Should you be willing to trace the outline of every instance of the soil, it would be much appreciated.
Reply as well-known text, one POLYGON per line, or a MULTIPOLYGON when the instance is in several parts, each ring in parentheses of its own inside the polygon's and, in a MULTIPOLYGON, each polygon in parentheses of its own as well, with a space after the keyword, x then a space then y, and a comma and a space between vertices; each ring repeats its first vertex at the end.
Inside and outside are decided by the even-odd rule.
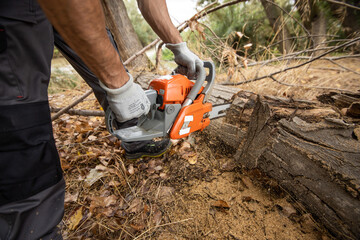
MULTIPOLYGON (((256 171, 246 171, 234 162, 231 150, 219 146, 205 135, 201 133, 196 133, 185 139, 174 141, 170 150, 161 157, 152 159, 146 158, 135 160, 127 160, 118 140, 107 133, 102 117, 70 116, 65 114, 53 123, 54 133, 67 185, 65 201, 65 214, 62 224, 63 239, 235 239, 333 239, 326 230, 293 198, 271 179, 256 171)), ((88 90, 81 82, 78 87, 72 90, 67 90, 50 95, 50 104, 54 107, 65 106, 88 90)), ((97 110, 101 109, 93 94, 75 108, 97 110)))

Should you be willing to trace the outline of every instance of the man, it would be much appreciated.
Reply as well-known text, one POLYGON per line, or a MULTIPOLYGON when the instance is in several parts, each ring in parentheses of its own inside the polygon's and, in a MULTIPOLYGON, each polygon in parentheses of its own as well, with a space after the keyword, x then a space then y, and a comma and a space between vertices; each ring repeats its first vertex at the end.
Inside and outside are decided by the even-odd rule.
MULTIPOLYGON (((47 95, 47 89, 50 73, 50 66, 53 49, 53 25, 59 32, 67 43, 81 58, 101 82, 98 83, 106 97, 106 101, 116 115, 117 121, 123 124, 149 112, 149 102, 140 86, 134 83, 131 75, 127 73, 116 50, 109 39, 105 29, 104 18, 99 0, 37 0, 1 0, 0 4, 0 239, 63 239, 56 227, 62 218, 65 185, 53 137, 47 95)), ((188 68, 188 75, 190 79, 195 73, 195 66, 201 60, 188 49, 176 29, 171 23, 164 0, 138 0, 139 7, 145 18, 154 30, 173 52, 177 63, 188 68)))

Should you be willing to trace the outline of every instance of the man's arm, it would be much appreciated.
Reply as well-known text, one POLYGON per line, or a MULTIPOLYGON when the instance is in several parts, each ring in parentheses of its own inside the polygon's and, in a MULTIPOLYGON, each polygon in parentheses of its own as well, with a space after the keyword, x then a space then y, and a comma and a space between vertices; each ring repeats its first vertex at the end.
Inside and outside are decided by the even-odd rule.
POLYGON ((164 43, 170 43, 174 44, 183 42, 179 32, 176 27, 172 23, 170 18, 165 0, 137 0, 139 8, 143 16, 158 36, 162 39, 164 43))
POLYGON ((137 0, 139 8, 141 12, 145 19, 156 33, 166 45, 167 48, 171 50, 174 54, 175 58, 175 62, 180 66, 185 68, 186 74, 189 79, 196 79, 196 69, 201 68, 203 64, 201 60, 192 52, 188 48, 186 44, 182 39, 179 32, 176 27, 172 23, 170 18, 165 0, 137 0))
POLYGON ((103 11, 99 0, 64 0, 60 1, 54 0, 38 0, 48 18, 67 43, 82 59, 85 63, 101 81, 99 84, 107 92, 107 99, 110 107, 115 114, 118 121, 123 122, 136 118, 148 113, 150 108, 150 102, 140 85, 134 83, 131 75, 127 73, 123 65, 117 52, 107 36, 103 11))
POLYGON ((105 85, 110 88, 118 88, 122 86, 127 82, 129 78, 117 52, 109 40, 106 31, 105 24, 105 20, 100 2, 93 0, 64 0, 60 1, 54 0, 38 0, 48 18, 70 47, 73 48, 86 64, 105 85))

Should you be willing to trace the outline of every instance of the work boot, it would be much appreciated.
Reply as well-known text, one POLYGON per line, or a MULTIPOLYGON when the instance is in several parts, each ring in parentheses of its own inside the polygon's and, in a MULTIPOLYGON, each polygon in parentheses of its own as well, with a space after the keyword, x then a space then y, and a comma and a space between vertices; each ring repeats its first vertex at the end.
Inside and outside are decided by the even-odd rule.
POLYGON ((128 159, 136 159, 144 157, 159 157, 166 153, 167 151, 170 147, 171 146, 171 142, 169 138, 165 138, 157 141, 155 140, 140 141, 132 142, 122 142, 121 144, 122 148, 125 150, 125 157, 128 159))

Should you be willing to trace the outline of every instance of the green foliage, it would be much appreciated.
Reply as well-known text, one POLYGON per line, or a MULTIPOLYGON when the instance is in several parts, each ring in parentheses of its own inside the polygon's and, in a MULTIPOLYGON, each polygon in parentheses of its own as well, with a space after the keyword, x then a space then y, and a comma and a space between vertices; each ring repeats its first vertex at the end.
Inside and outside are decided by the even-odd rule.
POLYGON ((162 51, 162 59, 168 61, 172 61, 174 59, 174 55, 173 54, 169 49, 165 48, 163 48, 162 51))
MULTIPOLYGON (((209 14, 204 22, 213 30, 215 34, 221 38, 226 39, 227 44, 238 50, 243 50, 243 46, 248 43, 253 43, 252 51, 258 47, 267 45, 268 41, 273 35, 273 33, 266 16, 260 1, 250 1, 245 3, 240 3, 230 6, 209 14), (245 35, 240 39, 236 32, 240 32, 245 35)), ((212 1, 199 1, 198 4, 203 6, 212 1)), ((210 30, 205 30, 206 33, 211 35, 210 30)), ((221 3, 228 2, 226 1, 221 1, 221 3)))
POLYGON ((124 0, 124 2, 126 6, 128 15, 141 42, 143 46, 145 46, 152 42, 153 40, 157 38, 157 36, 155 33, 144 19, 138 9, 137 4, 135 0, 124 0))
POLYGON ((62 56, 62 55, 59 50, 55 47, 54 46, 53 58, 63 57, 62 56))

